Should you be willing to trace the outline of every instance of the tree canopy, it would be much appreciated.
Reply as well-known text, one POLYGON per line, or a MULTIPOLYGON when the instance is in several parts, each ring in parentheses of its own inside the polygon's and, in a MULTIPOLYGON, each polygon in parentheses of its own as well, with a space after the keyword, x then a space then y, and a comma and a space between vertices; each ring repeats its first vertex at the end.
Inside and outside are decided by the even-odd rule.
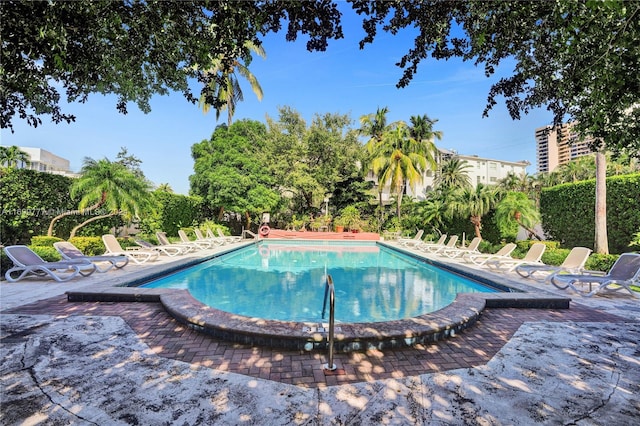
POLYGON ((255 121, 241 120, 230 126, 218 126, 209 140, 204 140, 192 146, 192 155, 194 159, 194 173, 190 178, 192 194, 201 196, 216 211, 220 220, 225 212, 244 214, 248 226, 251 218, 265 211, 272 211, 279 204, 279 195, 275 190, 275 181, 264 166, 264 156, 261 152, 262 141, 265 136, 266 130, 263 124, 255 121))
MULTIPOLYGON (((225 83, 224 70, 232 69, 239 59, 250 65, 250 45, 260 46, 260 38, 270 32, 278 32, 287 21, 286 40, 293 41, 301 34, 308 36, 307 50, 324 51, 330 39, 342 38, 341 14, 335 1, 295 2, 243 2, 224 0, 190 2, 86 0, 70 2, 43 2, 3 1, 0 7, 2 46, 0 81, 1 128, 11 128, 15 114, 34 127, 41 123, 41 114, 50 115, 54 122, 75 120, 60 108, 62 86, 67 100, 85 102, 90 93, 117 94, 117 109, 126 114, 128 103, 134 101, 143 112, 148 112, 151 95, 178 91, 194 104, 199 99, 219 110, 226 102, 214 89, 225 83), (194 94, 188 86, 189 79, 199 81, 202 93, 194 94)), ((489 91, 485 115, 503 97, 514 120, 534 108, 545 107, 553 112, 555 124, 575 119, 579 134, 593 136, 594 145, 604 142, 610 151, 628 150, 631 155, 640 155, 640 6, 640 1, 563 0, 539 2, 502 1, 432 2, 348 0, 355 12, 362 16, 366 35, 360 42, 361 49, 375 40, 379 30, 395 35, 405 29, 418 30, 413 46, 396 64, 405 70, 397 86, 408 86, 423 60, 459 57, 483 66, 487 76, 493 75, 501 64, 515 62, 512 76, 499 79, 489 91)))
POLYGON ((63 111, 60 103, 63 91, 67 101, 85 102, 91 93, 116 94, 118 111, 126 114, 129 102, 135 102, 144 113, 150 111, 149 101, 153 94, 166 94, 172 91, 183 93, 187 100, 194 103, 202 96, 207 103, 217 108, 224 107, 226 100, 218 98, 213 88, 224 83, 224 74, 206 72, 218 66, 220 70, 231 69, 238 57, 250 62, 250 44, 260 45, 260 36, 281 30, 284 22, 288 22, 286 39, 293 42, 300 33, 308 37, 307 47, 310 51, 327 49, 327 39, 343 37, 339 13, 334 2, 253 2, 222 0, 180 2, 153 0, 84 0, 80 1, 3 1, 0 5, 2 50, 0 64, 1 128, 12 128, 12 122, 16 115, 33 126, 41 124, 41 115, 50 115, 54 122, 72 122, 76 117, 63 111), (188 83, 191 78, 201 83, 202 93, 193 94, 188 83), (209 84, 216 79, 218 84, 209 84))
POLYGON ((576 129, 581 135, 594 137, 594 148, 603 141, 609 150, 618 151, 626 149, 633 155, 640 156, 640 46, 637 41, 640 36, 640 1, 615 1, 566 0, 535 2, 503 1, 423 2, 352 0, 354 10, 365 17, 363 25, 367 35, 360 43, 361 48, 374 41, 379 28, 394 35, 407 28, 420 30, 412 47, 396 64, 405 70, 397 86, 406 87, 418 71, 419 64, 429 57, 436 59, 462 58, 483 66, 487 76, 493 75, 501 64, 515 60, 513 75, 499 79, 490 90, 484 114, 488 113, 497 103, 498 98, 503 97, 512 118, 516 119, 534 108, 545 107, 553 113, 555 125, 569 120, 578 122, 576 129))
POLYGON ((286 216, 315 214, 320 210, 326 197, 337 192, 341 201, 359 198, 353 189, 345 193, 344 182, 355 182, 362 186, 361 171, 358 166, 362 159, 362 148, 357 139, 355 131, 348 128, 351 119, 345 115, 327 113, 316 115, 309 127, 299 113, 287 107, 281 107, 278 119, 269 118, 267 126, 257 121, 241 120, 229 126, 219 126, 210 138, 192 146, 192 154, 195 160, 194 173, 190 178, 192 194, 201 196, 221 216, 223 212, 244 214, 247 226, 264 211, 272 212, 272 217, 280 213, 286 216))

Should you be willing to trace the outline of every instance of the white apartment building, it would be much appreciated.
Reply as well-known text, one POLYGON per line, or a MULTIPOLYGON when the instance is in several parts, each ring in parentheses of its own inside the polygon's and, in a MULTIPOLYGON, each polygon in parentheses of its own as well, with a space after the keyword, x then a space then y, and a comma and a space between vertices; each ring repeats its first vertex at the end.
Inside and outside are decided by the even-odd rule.
MULTIPOLYGON (((469 166, 464 171, 469 175, 470 181, 474 188, 479 184, 488 185, 494 185, 499 183, 499 181, 511 174, 521 175, 526 173, 526 168, 531 164, 526 160, 515 162, 484 158, 476 155, 461 155, 454 151, 438 148, 438 158, 436 159, 438 163, 456 157, 469 166)), ((424 200, 426 197, 426 193, 434 189, 435 171, 429 170, 423 174, 423 180, 417 184, 414 191, 409 187, 406 188, 405 194, 417 200, 424 200)), ((385 188, 382 195, 383 202, 390 200, 390 188, 385 188)), ((372 181, 377 185, 377 179, 373 172, 369 171, 366 179, 372 181)))
POLYGON ((590 140, 579 141, 576 133, 572 131, 573 123, 564 123, 561 128, 561 136, 560 138, 558 132, 553 126, 549 125, 535 129, 537 165, 537 173, 547 173, 552 172, 558 167, 572 160, 585 155, 591 154, 592 152, 588 145, 590 140))
POLYGON ((77 177, 78 175, 70 171, 70 161, 43 149, 31 147, 17 147, 22 151, 26 153, 29 157, 29 163, 22 163, 18 164, 18 168, 22 168, 55 174, 59 174, 72 177, 77 177))

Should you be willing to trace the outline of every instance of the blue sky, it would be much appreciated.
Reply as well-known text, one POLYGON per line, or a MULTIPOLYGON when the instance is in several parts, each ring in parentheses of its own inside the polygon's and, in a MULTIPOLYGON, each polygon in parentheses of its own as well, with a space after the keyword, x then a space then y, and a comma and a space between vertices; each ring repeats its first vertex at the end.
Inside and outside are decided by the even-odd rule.
MULTIPOLYGON (((527 170, 531 174, 536 173, 534 130, 551 122, 551 114, 545 110, 537 110, 517 121, 511 119, 501 99, 487 118, 481 118, 489 88, 499 77, 486 78, 483 69, 457 60, 442 61, 428 60, 421 64, 410 85, 402 90, 395 87, 403 72, 395 64, 413 44, 413 35, 406 31, 395 36, 380 32, 374 42, 361 51, 357 45, 363 34, 359 16, 347 9, 343 17, 344 39, 330 42, 327 52, 306 52, 304 36, 294 43, 286 42, 284 32, 269 35, 263 40, 267 59, 255 58, 249 69, 258 79, 264 92, 263 101, 258 101, 247 83, 243 85, 244 101, 237 106, 234 120, 246 118, 264 122, 266 115, 277 119, 279 106, 288 106, 299 112, 309 124, 315 114, 334 113, 349 114, 357 129, 359 116, 375 112, 378 107, 389 107, 388 121, 409 120, 409 116, 427 114, 430 118, 439 120, 433 128, 443 132, 443 139, 435 142, 439 147, 456 150, 461 154, 511 161, 528 160, 531 164, 527 170)), ((167 96, 155 96, 152 100, 150 114, 143 114, 131 103, 128 115, 119 114, 115 107, 115 96, 90 95, 88 103, 67 105, 66 111, 76 114, 76 123, 55 125, 44 116, 44 124, 34 129, 14 118, 14 133, 2 128, 2 144, 42 148, 70 160, 72 172, 80 170, 84 157, 114 159, 122 147, 126 147, 129 153, 141 159, 143 173, 156 184, 169 183, 176 193, 189 194, 189 177, 193 172, 193 161, 190 154, 192 145, 208 138, 218 124, 227 123, 226 111, 217 122, 214 111, 204 114, 197 106, 189 103, 178 92, 167 96)), ((512 69, 505 66, 499 71, 509 75, 512 69)))

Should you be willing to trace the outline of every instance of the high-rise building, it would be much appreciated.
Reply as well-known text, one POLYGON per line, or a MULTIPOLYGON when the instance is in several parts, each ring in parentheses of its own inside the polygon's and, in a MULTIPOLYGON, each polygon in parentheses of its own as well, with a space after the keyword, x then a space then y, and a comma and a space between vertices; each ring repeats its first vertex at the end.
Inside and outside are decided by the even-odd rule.
POLYGON ((564 123, 561 127, 560 132, 551 125, 544 126, 536 129, 535 132, 537 159, 537 173, 546 173, 554 171, 559 166, 565 164, 574 159, 592 153, 589 147, 589 139, 580 141, 577 134, 573 130, 573 123, 564 123))

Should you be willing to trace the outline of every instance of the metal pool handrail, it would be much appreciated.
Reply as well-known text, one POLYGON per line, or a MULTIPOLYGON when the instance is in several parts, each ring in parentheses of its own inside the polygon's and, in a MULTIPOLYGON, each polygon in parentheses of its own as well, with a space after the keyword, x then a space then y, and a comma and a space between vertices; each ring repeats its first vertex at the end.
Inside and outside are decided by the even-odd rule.
POLYGON ((335 291, 333 281, 331 276, 327 274, 324 302, 322 317, 324 319, 326 307, 327 293, 329 296, 329 321, 328 344, 328 360, 327 364, 324 364, 323 369, 331 371, 336 370, 336 366, 333 362, 334 331, 335 291))

